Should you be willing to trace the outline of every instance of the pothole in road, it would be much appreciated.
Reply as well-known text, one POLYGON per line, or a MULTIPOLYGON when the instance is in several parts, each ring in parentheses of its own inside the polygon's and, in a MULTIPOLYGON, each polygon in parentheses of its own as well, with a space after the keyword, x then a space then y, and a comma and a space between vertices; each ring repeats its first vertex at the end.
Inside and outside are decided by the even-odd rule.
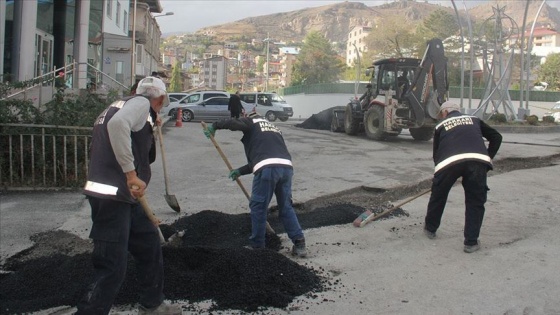
MULTIPOLYGON (((244 248, 250 234, 250 214, 231 215, 211 210, 207 210, 181 218, 172 224, 160 226, 166 238, 177 231, 185 231, 184 236, 174 246, 164 245, 165 285, 165 295, 170 299, 194 302, 212 300, 211 310, 230 312, 226 310, 255 311, 270 308, 285 308, 299 296, 307 296, 309 301, 319 298, 318 292, 328 290, 338 283, 325 270, 309 267, 304 260, 293 260, 289 258, 290 243, 285 236, 268 235, 267 240, 268 249, 255 251, 244 248)), ((34 246, 8 259, 2 268, 11 272, 0 274, 0 314, 11 314, 31 312, 63 305, 76 305, 92 277, 90 254, 92 247, 91 242, 62 231, 51 231, 33 236, 34 246)), ((377 214, 392 206, 393 201, 402 200, 430 188, 430 179, 419 183, 387 189, 360 187, 325 196, 294 205, 303 230, 334 225, 347 225, 351 229, 353 220, 367 209, 377 214)), ((550 156, 525 159, 505 159, 496 161, 492 175, 523 169, 545 167, 557 164, 560 159, 560 154, 550 156)), ((134 264, 130 258, 127 276, 115 303, 120 305, 133 304, 138 301, 134 264)), ((268 221, 278 234, 284 230, 277 217, 277 210, 273 207, 268 221)), ((386 217, 409 215, 403 209, 399 208, 386 217)), ((196 312, 194 306, 189 311, 196 312)))

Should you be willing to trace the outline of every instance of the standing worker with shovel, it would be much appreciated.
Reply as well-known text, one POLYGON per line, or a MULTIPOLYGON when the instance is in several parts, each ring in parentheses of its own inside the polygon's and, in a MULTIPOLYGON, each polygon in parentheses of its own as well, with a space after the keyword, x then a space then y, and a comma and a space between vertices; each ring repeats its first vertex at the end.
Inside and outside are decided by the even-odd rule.
POLYGON ((153 127, 157 118, 157 114, 165 103, 169 103, 165 85, 159 78, 147 77, 139 81, 135 96, 114 102, 100 114, 94 124, 91 147, 89 171, 84 191, 90 203, 93 224, 90 235, 94 243, 92 258, 95 274, 88 291, 78 305, 76 314, 81 315, 86 314, 99 315, 108 314, 125 278, 129 251, 135 259, 138 276, 138 282, 141 289, 138 314, 160 314, 177 315, 181 314, 181 308, 177 305, 165 304, 163 292, 163 260, 158 228, 145 213, 138 201, 142 199, 151 177, 150 165, 156 157, 149 152, 153 146, 153 127))
POLYGON ((278 204, 278 215, 289 237, 293 243, 292 255, 304 258, 307 254, 304 235, 292 205, 292 193, 291 188, 292 184, 293 170, 291 158, 281 133, 277 127, 253 111, 248 117, 223 119, 208 126, 204 131, 205 135, 209 138, 219 129, 226 129, 243 132, 242 142, 244 146, 248 164, 236 169, 231 170, 229 176, 232 180, 236 180, 239 176, 253 173, 254 175, 250 200, 252 231, 250 238, 251 247, 255 249, 265 248, 265 240, 268 206, 274 194, 278 204))
POLYGON ((441 105, 439 115, 443 120, 436 126, 433 143, 433 156, 435 168, 430 197, 425 218, 424 234, 431 239, 436 238, 436 232, 439 227, 450 190, 460 176, 462 179, 462 184, 465 194, 464 252, 469 253, 477 251, 480 247, 478 239, 485 211, 485 204, 487 200, 487 172, 493 168, 492 160, 499 150, 503 138, 500 133, 475 116, 469 116, 461 114, 459 105, 451 101, 447 101, 441 105), (483 137, 489 141, 488 147, 486 147, 483 137))

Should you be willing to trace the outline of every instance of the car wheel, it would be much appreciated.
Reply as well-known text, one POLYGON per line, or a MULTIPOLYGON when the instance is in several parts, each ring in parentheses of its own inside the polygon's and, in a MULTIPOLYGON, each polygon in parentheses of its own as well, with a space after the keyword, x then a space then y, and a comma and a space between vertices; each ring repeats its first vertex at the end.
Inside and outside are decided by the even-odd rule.
POLYGON ((279 117, 279 120, 283 122, 287 121, 289 118, 287 117, 279 117))
POLYGON ((173 109, 169 111, 168 116, 173 117, 171 118, 176 118, 176 109, 173 109))
POLYGON ((266 119, 271 122, 274 122, 276 119, 277 118, 274 112, 270 111, 268 111, 265 116, 266 119))
POLYGON ((192 121, 194 117, 193 113, 189 110, 185 110, 183 111, 182 112, 182 121, 184 122, 188 122, 192 121))

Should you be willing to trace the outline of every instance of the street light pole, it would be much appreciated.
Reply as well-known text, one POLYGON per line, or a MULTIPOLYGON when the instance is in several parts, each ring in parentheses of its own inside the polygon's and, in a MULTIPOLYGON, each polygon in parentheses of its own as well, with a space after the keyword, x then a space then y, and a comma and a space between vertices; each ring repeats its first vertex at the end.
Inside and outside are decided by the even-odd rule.
POLYGON ((174 12, 166 12, 165 14, 155 15, 152 17, 155 18, 163 16, 167 16, 174 15, 174 12))
POLYGON ((135 68, 136 58, 136 42, 135 44, 136 36, 136 25, 137 5, 137 0, 134 0, 133 19, 133 24, 132 33, 133 31, 132 38, 132 47, 131 52, 132 50, 131 65, 131 85, 134 85, 136 82, 135 68))
POLYGON ((269 41, 270 43, 269 33, 267 33, 267 37, 265 40, 267 44, 266 58, 266 72, 265 91, 268 91, 269 72, 269 41))

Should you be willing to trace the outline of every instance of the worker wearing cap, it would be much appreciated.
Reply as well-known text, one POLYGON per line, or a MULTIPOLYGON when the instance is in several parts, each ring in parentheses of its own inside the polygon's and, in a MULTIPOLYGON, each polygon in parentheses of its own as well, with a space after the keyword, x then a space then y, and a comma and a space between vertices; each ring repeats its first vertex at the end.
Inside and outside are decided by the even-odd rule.
POLYGON ((136 95, 114 102, 98 116, 94 124, 90 153, 90 165, 84 192, 90 202, 93 225, 90 234, 94 244, 92 259, 95 272, 93 282, 78 305, 77 314, 109 314, 112 304, 125 278, 129 253, 135 258, 139 287, 141 288, 139 314, 182 314, 178 305, 168 305, 163 303, 163 265, 162 250, 157 227, 153 224, 144 212, 136 198, 143 196, 151 177, 150 165, 156 157, 149 153, 153 146, 153 129, 158 113, 164 105, 169 103, 165 85, 161 79, 153 77, 146 77, 139 82, 136 91, 136 95))
POLYGON ((450 189, 458 179, 462 176, 462 183, 465 193, 465 201, 464 252, 471 253, 480 248, 478 239, 485 211, 485 205, 487 198, 487 173, 492 167, 492 160, 498 151, 502 141, 502 137, 500 133, 475 116, 462 115, 460 108, 455 102, 447 101, 441 105, 439 114, 442 121, 436 126, 433 141, 433 156, 435 168, 430 197, 425 220, 424 233, 431 239, 436 238, 436 232, 439 227, 450 189), (489 141, 488 147, 486 147, 483 137, 489 141))
POLYGON ((278 216, 293 244, 292 255, 304 258, 307 254, 304 235, 292 204, 292 193, 291 189, 293 173, 292 161, 280 130, 274 125, 257 114, 255 107, 248 117, 225 119, 215 122, 204 130, 205 135, 209 138, 219 129, 226 129, 243 132, 242 142, 244 146, 248 164, 237 169, 231 170, 229 176, 232 180, 236 180, 239 176, 253 173, 254 175, 250 200, 252 231, 250 238, 250 247, 256 249, 265 248, 265 240, 268 206, 274 194, 278 204, 278 216))

